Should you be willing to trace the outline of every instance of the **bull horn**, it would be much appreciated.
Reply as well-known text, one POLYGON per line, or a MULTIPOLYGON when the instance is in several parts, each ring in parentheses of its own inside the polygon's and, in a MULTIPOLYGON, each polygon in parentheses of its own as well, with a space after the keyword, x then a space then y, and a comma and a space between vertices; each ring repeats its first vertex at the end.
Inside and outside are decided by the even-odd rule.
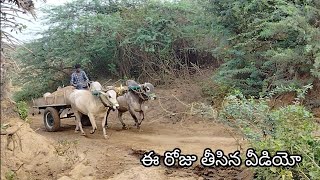
POLYGON ((107 92, 109 90, 103 87, 102 90, 102 92, 107 92))
POLYGON ((89 81, 88 83, 87 81, 87 85, 90 89, 91 88, 91 84, 95 81, 89 81))

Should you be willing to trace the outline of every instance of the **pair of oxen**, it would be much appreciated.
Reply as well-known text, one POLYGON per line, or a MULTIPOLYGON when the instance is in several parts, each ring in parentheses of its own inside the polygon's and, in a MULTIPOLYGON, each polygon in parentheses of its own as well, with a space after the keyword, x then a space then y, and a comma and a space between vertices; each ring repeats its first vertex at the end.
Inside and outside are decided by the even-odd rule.
POLYGON ((153 100, 157 98, 154 91, 154 86, 150 83, 139 84, 131 79, 126 82, 126 88, 124 92, 120 92, 116 87, 110 86, 103 88, 99 82, 95 81, 89 83, 89 90, 74 90, 69 96, 68 100, 71 105, 72 110, 76 118, 76 132, 81 131, 82 135, 86 135, 82 127, 81 119, 82 115, 87 115, 89 118, 93 129, 89 132, 92 134, 97 130, 96 119, 97 117, 102 118, 102 124, 103 134, 106 139, 108 137, 106 131, 107 123, 107 119, 109 114, 111 110, 117 110, 118 114, 118 118, 122 125, 124 129, 128 129, 122 119, 123 113, 129 111, 131 115, 135 122, 135 126, 139 129, 141 124, 144 119, 145 107, 144 103, 149 100, 153 100), (139 119, 137 118, 136 113, 139 113, 139 119))

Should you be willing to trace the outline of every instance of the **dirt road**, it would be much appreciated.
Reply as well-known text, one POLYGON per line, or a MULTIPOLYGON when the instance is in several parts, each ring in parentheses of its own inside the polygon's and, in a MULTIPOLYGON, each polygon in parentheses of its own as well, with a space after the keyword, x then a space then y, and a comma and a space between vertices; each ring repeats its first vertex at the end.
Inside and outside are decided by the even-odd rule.
MULTIPOLYGON (((245 179, 249 179, 249 173, 239 168, 215 169, 204 169, 198 166, 187 168, 167 168, 163 166, 147 168, 142 165, 139 160, 143 152, 153 150, 161 155, 168 150, 172 151, 175 148, 180 148, 183 154, 195 154, 200 158, 203 154, 204 148, 211 148, 212 150, 221 149, 226 153, 233 152, 239 148, 238 144, 224 125, 218 124, 211 120, 202 119, 197 116, 178 114, 184 109, 180 103, 169 98, 171 92, 164 90, 157 92, 162 102, 164 109, 159 107, 159 102, 155 101, 148 104, 148 109, 145 120, 142 124, 140 132, 133 126, 134 122, 127 112, 124 116, 124 120, 129 128, 128 130, 122 130, 121 125, 116 117, 116 113, 112 112, 109 117, 107 133, 110 138, 104 139, 101 128, 101 120, 97 120, 98 130, 93 134, 89 133, 91 127, 85 127, 87 137, 82 136, 74 132, 75 126, 73 118, 61 120, 61 130, 58 132, 47 132, 44 128, 42 115, 30 116, 31 126, 38 133, 61 144, 68 142, 77 142, 74 146, 65 152, 69 151, 70 161, 76 160, 73 170, 65 170, 57 175, 63 179, 140 179, 245 179), (169 111, 174 113, 169 115, 165 108, 169 111)), ((187 98, 184 92, 175 92, 181 100, 194 101, 187 98)), ((195 165, 199 165, 198 161, 195 165)))

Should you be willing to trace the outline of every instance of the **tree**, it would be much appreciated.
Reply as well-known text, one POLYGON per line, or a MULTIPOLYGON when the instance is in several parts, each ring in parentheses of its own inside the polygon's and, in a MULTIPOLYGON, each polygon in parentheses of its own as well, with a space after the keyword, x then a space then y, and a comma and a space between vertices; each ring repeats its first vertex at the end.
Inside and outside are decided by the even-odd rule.
POLYGON ((20 16, 22 12, 23 13, 30 13, 35 19, 34 4, 32 0, 1 0, 1 31, 0 29, 1 37, 1 112, 1 116, 9 115, 13 115, 12 110, 15 107, 10 99, 9 94, 8 84, 10 83, 8 77, 8 72, 9 68, 13 66, 14 62, 9 55, 8 55, 10 51, 14 51, 16 45, 20 43, 19 39, 15 38, 12 32, 20 32, 25 26, 17 21, 19 19, 24 19, 20 16))
POLYGON ((210 57, 210 48, 214 47, 208 21, 204 21, 204 14, 201 6, 197 6, 194 1, 164 2, 144 0, 124 1, 78 0, 63 5, 47 9, 46 24, 51 25, 49 29, 42 33, 42 37, 26 45, 34 54, 29 54, 26 49, 19 50, 17 58, 24 68, 22 78, 18 78, 24 88, 17 98, 24 97, 36 97, 47 91, 53 91, 59 86, 69 84, 70 71, 74 63, 80 63, 89 73, 89 78, 94 80, 99 77, 110 78, 135 78, 139 81, 167 82, 179 76, 187 74, 192 71, 193 65, 203 65, 202 59, 210 57), (35 92, 33 87, 37 87, 37 93, 35 92))
MULTIPOLYGON (((320 34, 319 28, 320 24, 320 3, 316 0, 300 0, 296 1, 290 0, 257 1, 251 0, 240 1, 236 0, 208 0, 207 12, 213 14, 216 27, 222 27, 223 31, 229 32, 228 41, 229 48, 221 52, 227 52, 227 56, 224 56, 226 61, 216 78, 220 81, 240 89, 246 94, 257 95, 262 91, 269 91, 278 85, 288 85, 293 84, 299 86, 306 83, 302 79, 312 82, 316 78, 320 78, 319 74, 320 44, 319 40, 320 34)), ((221 53, 216 51, 218 56, 221 53)))

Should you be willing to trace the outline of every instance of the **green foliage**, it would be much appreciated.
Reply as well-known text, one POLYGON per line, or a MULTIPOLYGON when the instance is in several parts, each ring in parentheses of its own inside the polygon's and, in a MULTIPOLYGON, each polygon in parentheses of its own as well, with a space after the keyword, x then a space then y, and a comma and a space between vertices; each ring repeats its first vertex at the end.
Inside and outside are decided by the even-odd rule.
POLYGON ((16 78, 16 84, 24 86, 23 92, 18 93, 18 99, 35 97, 48 91, 52 91, 60 85, 68 85, 73 65, 79 62, 85 69, 90 79, 94 80, 100 77, 121 78, 125 77, 145 79, 150 78, 166 81, 168 76, 180 76, 179 69, 188 65, 190 59, 189 54, 193 53, 198 56, 194 60, 201 59, 201 52, 207 57, 207 52, 215 46, 213 42, 217 39, 210 29, 210 22, 206 20, 204 10, 194 1, 186 1, 164 2, 144 0, 126 1, 113 1, 107 2, 99 0, 77 0, 61 6, 54 7, 44 10, 47 14, 46 23, 51 27, 46 31, 41 33, 43 37, 28 44, 27 47, 30 51, 21 48, 15 57, 24 68, 16 78), (33 91, 28 91, 33 87, 33 91))
MULTIPOLYGON (((319 77, 319 60, 320 44, 319 40, 320 34, 318 20, 320 16, 320 3, 315 0, 303 0, 299 1, 283 0, 266 1, 254 0, 238 1, 240 0, 209 0, 205 3, 208 14, 211 14, 212 20, 228 33, 227 38, 227 49, 222 51, 214 51, 217 57, 222 57, 226 61, 225 65, 220 68, 220 73, 214 78, 219 82, 225 82, 238 88, 240 88, 245 95, 253 95, 258 96, 260 91, 268 91, 279 85, 288 85, 294 83, 299 83, 302 76, 307 77, 312 80, 311 76, 319 77)), ((226 47, 226 43, 224 42, 218 45, 218 48, 226 47)))
POLYGON ((237 90, 224 98, 224 106, 221 112, 219 113, 220 119, 231 127, 241 130, 243 136, 249 139, 253 139, 257 141, 262 140, 266 134, 272 135, 272 127, 274 123, 270 116, 270 108, 267 103, 267 101, 262 100, 258 101, 252 97, 248 99, 239 91, 237 90))
POLYGON ((18 102, 17 103, 17 108, 19 115, 22 120, 26 121, 28 116, 28 106, 26 102, 22 101, 18 102))
POLYGON ((312 132, 318 130, 317 125, 311 113, 304 107, 298 104, 286 106, 279 109, 271 110, 268 104, 268 98, 260 98, 259 100, 251 98, 246 98, 240 91, 236 91, 225 98, 224 106, 223 109, 219 115, 219 119, 230 126, 235 128, 241 132, 249 141, 251 146, 258 152, 264 150, 268 150, 273 156, 276 151, 287 151, 291 154, 297 154, 302 155, 303 161, 296 166, 291 168, 279 168, 271 167, 255 168, 256 175, 257 179, 301 179, 305 178, 312 179, 317 179, 320 175, 320 139, 312 136, 312 132))
MULTIPOLYGON (((162 2, 149 0, 119 1, 78 0, 61 6, 51 7, 45 10, 47 14, 46 23, 50 25, 49 29, 42 33, 43 37, 28 44, 27 48, 33 52, 21 48, 16 57, 24 68, 17 79, 19 86, 29 82, 29 87, 36 86, 41 83, 43 88, 37 88, 34 92, 42 94, 61 85, 68 85, 72 68, 75 63, 81 63, 91 79, 102 77, 158 79, 165 81, 170 77, 178 77, 180 68, 191 65, 190 60, 194 63, 200 61, 209 51, 216 58, 225 61, 213 78, 216 84, 222 84, 233 89, 239 89, 246 95, 259 96, 259 92, 268 92, 280 85, 286 86, 307 84, 320 77, 320 44, 318 40, 320 36, 319 26, 320 10, 320 3, 315 0, 302 0, 298 1, 284 0, 265 1, 255 0, 249 0, 241 1, 237 0, 175 1, 166 1, 162 2), (307 82, 302 81, 300 77, 304 77, 307 82)), ((37 96, 31 93, 29 97, 37 96)))
POLYGON ((9 124, 3 124, 1 123, 0 129, 3 130, 7 129, 9 126, 9 124))
POLYGON ((6 172, 5 176, 7 180, 15 180, 16 178, 16 176, 15 171, 14 173, 11 169, 10 171, 6 172))
POLYGON ((248 62, 244 60, 234 60, 226 62, 226 63, 221 66, 219 71, 213 78, 215 83, 224 84, 231 87, 235 89, 241 89, 245 95, 252 95, 257 96, 262 89, 263 83, 263 78, 261 73, 259 69, 254 66, 253 63, 248 62), (250 65, 247 64, 249 63, 250 65))
POLYGON ((201 85, 202 94, 206 97, 210 97, 212 101, 212 105, 216 107, 220 107, 223 100, 225 96, 232 92, 233 90, 232 88, 226 85, 222 84, 217 84, 213 83, 211 80, 207 82, 203 82, 201 85))
POLYGON ((299 102, 304 99, 305 99, 305 96, 308 90, 312 89, 312 84, 307 84, 309 85, 306 85, 301 88, 297 87, 292 85, 293 86, 284 86, 282 85, 278 86, 268 93, 268 95, 270 98, 275 95, 289 92, 296 92, 297 96, 295 100, 298 102, 299 102))
POLYGON ((263 141, 259 141, 255 142, 255 147, 260 151, 264 149, 268 149, 272 155, 277 151, 283 150, 287 150, 291 154, 299 154, 303 156, 303 161, 299 165, 294 168, 290 169, 278 168, 259 168, 257 171, 258 176, 265 178, 273 179, 282 176, 286 176, 286 179, 290 179, 290 173, 293 179, 302 179, 306 176, 310 179, 316 179, 320 177, 320 140, 312 136, 313 131, 317 130, 317 125, 314 120, 311 113, 305 109, 305 107, 297 105, 289 105, 271 113, 271 119, 275 120, 276 126, 274 126, 274 132, 273 136, 263 141))
MULTIPOLYGON (((35 82, 32 80, 31 79, 31 83, 26 85, 19 91, 15 92, 13 96, 13 99, 18 102, 21 101, 26 101, 40 97, 45 93, 41 93, 43 92, 47 92, 48 91, 48 87, 44 86, 40 86, 41 84, 41 82, 35 82), (33 82, 39 86, 34 86, 31 84, 33 82)), ((49 89, 52 90, 54 89, 49 89)))

